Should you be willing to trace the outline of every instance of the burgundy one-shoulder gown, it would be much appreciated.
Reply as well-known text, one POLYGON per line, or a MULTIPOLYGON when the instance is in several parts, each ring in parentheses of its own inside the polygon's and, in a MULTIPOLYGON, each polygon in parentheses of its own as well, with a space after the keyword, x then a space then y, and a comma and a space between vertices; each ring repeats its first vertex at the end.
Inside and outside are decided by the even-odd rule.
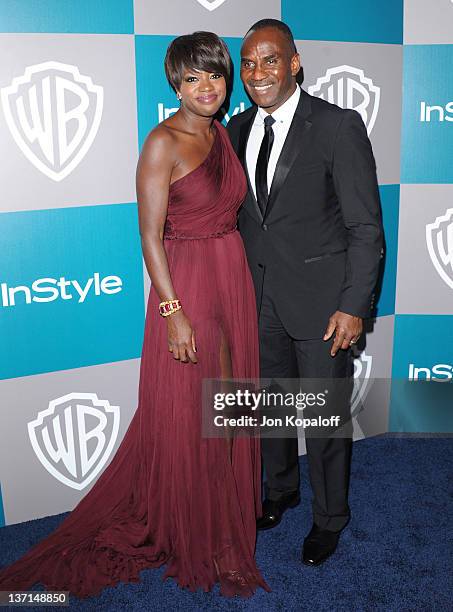
POLYGON ((235 378, 257 378, 259 374, 257 326, 254 292, 242 242, 236 227, 237 212, 246 192, 246 180, 223 126, 216 122, 216 136, 211 151, 200 166, 171 185, 164 243, 175 290, 195 331, 198 365, 177 362, 168 351, 166 322, 158 313, 158 296, 152 288, 149 297, 141 365, 138 408, 115 456, 95 485, 55 531, 12 565, 0 571, 0 590, 24 590, 39 582, 50 590, 67 590, 80 597, 96 595, 105 587, 122 582, 138 582, 140 570, 167 565, 165 577, 173 577, 182 588, 209 590, 219 582, 222 594, 248 596, 259 586, 269 590, 255 563, 256 518, 261 511, 260 458, 259 440, 252 437, 234 437, 231 453, 224 439, 203 438, 201 431, 201 388, 203 378, 221 378, 226 364, 235 378))

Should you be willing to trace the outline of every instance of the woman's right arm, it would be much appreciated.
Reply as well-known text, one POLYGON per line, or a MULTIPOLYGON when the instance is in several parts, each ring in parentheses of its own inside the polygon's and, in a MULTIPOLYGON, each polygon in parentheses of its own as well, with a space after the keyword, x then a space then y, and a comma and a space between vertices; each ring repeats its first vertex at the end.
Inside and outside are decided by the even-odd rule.
MULTIPOLYGON (((161 301, 178 299, 171 278, 163 242, 164 228, 167 215, 170 182, 173 169, 177 162, 175 155, 175 147, 173 136, 166 132, 165 128, 158 128, 149 134, 145 142, 138 162, 136 180, 140 234, 144 259, 152 283, 161 301)), ((182 309, 166 317, 168 329, 168 343, 169 349, 175 359, 185 362, 197 363, 194 331, 182 309)))

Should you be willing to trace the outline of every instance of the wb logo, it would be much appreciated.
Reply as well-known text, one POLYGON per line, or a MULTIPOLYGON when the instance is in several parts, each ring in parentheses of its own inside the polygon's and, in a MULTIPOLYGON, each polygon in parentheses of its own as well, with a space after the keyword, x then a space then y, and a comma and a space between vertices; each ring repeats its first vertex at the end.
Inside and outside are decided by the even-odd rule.
POLYGON ((367 355, 364 350, 360 352, 356 347, 352 347, 354 371, 353 380, 354 381, 351 399, 350 410, 353 427, 353 435, 354 439, 362 439, 365 435, 358 421, 358 416, 364 409, 364 403, 368 390, 372 368, 373 358, 371 355, 367 355))
POLYGON ((371 372, 373 359, 371 355, 367 355, 365 351, 360 352, 355 348, 353 349, 354 379, 354 385, 351 400, 351 413, 354 417, 355 412, 360 411, 362 402, 365 399, 371 372))
POLYGON ((66 177, 77 167, 92 145, 98 131, 102 115, 103 105, 103 88, 93 84, 91 78, 81 75, 77 67, 53 61, 47 62, 27 67, 23 76, 14 78, 11 85, 1 90, 1 99, 6 122, 15 141, 28 160, 39 170, 54 181, 60 181, 66 177))
POLYGON ((39 413, 36 419, 28 424, 29 437, 33 448, 39 460, 49 473, 65 485, 78 490, 85 488, 100 472, 106 463, 114 447, 119 432, 120 412, 119 406, 111 406, 107 400, 99 400, 95 393, 72 393, 50 401, 49 408, 39 413))
POLYGON ((209 11, 213 11, 215 10, 225 2, 225 0, 197 0, 199 4, 209 11))
POLYGON ((325 76, 319 77, 316 83, 308 88, 308 93, 335 104, 343 108, 347 108, 355 110, 359 112, 367 129, 368 135, 370 135, 374 126, 378 114, 380 99, 380 88, 374 85, 371 79, 366 77, 363 70, 347 65, 343 65, 327 69, 325 76))
POLYGON ((453 208, 449 208, 443 216, 438 216, 434 222, 426 226, 426 241, 429 254, 433 264, 439 275, 449 287, 453 289, 453 208))

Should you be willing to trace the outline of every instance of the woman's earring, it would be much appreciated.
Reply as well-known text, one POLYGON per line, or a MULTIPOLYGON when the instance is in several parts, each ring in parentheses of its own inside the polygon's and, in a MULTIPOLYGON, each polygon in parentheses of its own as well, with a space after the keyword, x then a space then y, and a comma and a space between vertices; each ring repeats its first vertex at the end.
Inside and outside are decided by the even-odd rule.
POLYGON ((177 95, 177 99, 180 100, 182 99, 182 96, 180 92, 178 92, 177 95))

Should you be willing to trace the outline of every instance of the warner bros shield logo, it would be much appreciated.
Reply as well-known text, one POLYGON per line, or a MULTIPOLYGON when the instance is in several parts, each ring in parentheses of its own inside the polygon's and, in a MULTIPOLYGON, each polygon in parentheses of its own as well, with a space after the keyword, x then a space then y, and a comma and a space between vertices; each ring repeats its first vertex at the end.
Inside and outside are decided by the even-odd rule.
POLYGON ((313 95, 335 104, 343 108, 347 108, 355 110, 359 112, 367 129, 368 135, 370 135, 375 124, 379 108, 380 98, 380 87, 376 86, 369 77, 366 77, 363 70, 347 65, 342 65, 333 68, 329 68, 324 76, 318 78, 316 84, 309 87, 307 92, 313 95))
POLYGON ((92 83, 91 78, 80 74, 79 69, 75 66, 53 61, 43 63, 27 67, 23 75, 13 79, 11 85, 1 89, 1 101, 7 125, 15 141, 28 160, 40 171, 54 181, 60 181, 66 177, 78 166, 89 150, 97 134, 101 120, 103 108, 103 87, 92 83))
POLYGON ((356 347, 352 347, 354 371, 354 382, 351 400, 351 405, 350 409, 353 426, 353 434, 355 439, 364 437, 364 434, 357 420, 358 415, 364 410, 364 402, 368 392, 373 360, 372 356, 366 354, 365 350, 360 352, 356 347))
POLYGON ((215 10, 223 4, 226 0, 197 0, 200 5, 209 11, 213 11, 215 10))
POLYGON ((97 476, 105 465, 112 451, 118 436, 120 417, 120 406, 111 406, 107 400, 100 400, 95 393, 71 393, 51 401, 48 408, 40 412, 35 420, 28 424, 29 437, 33 448, 39 460, 49 473, 62 483, 76 490, 82 490, 97 476))
POLYGON ((453 289, 453 208, 449 208, 444 215, 437 217, 434 222, 426 225, 426 239, 428 251, 432 262, 439 275, 448 286, 453 289))

